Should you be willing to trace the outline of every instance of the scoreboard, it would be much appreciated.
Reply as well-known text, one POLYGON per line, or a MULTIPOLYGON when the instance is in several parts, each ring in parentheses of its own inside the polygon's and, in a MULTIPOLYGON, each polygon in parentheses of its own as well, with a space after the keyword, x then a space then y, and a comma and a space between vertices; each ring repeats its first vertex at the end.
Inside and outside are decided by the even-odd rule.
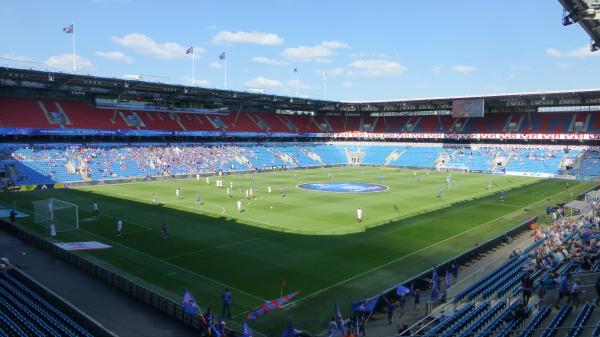
POLYGON ((454 99, 452 103, 452 117, 457 118, 483 117, 484 117, 484 99, 477 98, 479 99, 454 99))

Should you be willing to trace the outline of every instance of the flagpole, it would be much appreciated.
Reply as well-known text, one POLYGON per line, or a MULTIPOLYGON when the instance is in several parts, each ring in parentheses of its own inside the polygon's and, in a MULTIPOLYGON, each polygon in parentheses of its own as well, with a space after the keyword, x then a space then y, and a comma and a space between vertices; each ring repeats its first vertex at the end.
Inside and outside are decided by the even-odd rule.
POLYGON ((299 97, 299 79, 298 72, 296 72, 296 97, 299 97))
POLYGON ((327 100, 327 72, 325 72, 324 75, 324 99, 327 100))
POLYGON ((73 59, 73 72, 76 73, 76 69, 75 52, 75 27, 73 23, 72 34, 72 41, 73 59))
POLYGON ((227 59, 225 56, 224 61, 224 88, 227 88, 227 59))
POLYGON ((192 86, 196 85, 195 84, 195 51, 192 45, 192 86))

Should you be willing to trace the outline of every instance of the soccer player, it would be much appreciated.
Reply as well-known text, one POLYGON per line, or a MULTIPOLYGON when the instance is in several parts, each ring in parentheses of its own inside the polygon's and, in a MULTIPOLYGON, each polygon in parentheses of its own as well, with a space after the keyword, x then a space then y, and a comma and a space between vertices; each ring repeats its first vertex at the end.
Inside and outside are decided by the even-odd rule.
POLYGON ((441 198, 444 197, 445 191, 443 187, 442 187, 439 189, 438 196, 439 197, 441 198))
POLYGON ((245 191, 245 198, 248 199, 250 198, 249 191, 247 188, 245 191))
POLYGON ((361 208, 359 208, 356 210, 357 218, 357 222, 360 223, 362 222, 363 212, 361 208))
POLYGON ((196 176, 197 181, 200 181, 200 174, 197 173, 196 176))
POLYGON ((491 191, 492 189, 492 182, 490 181, 488 181, 488 191, 491 191))
POLYGON ((196 196, 196 201, 195 199, 196 205, 197 208, 200 205, 202 205, 202 201, 201 197, 199 193, 197 193, 196 196))
POLYGON ((283 186, 284 185, 281 185, 279 190, 280 192, 281 197, 285 197, 285 190, 283 186))
POLYGON ((93 216, 97 218, 99 216, 98 203, 95 201, 94 200, 92 207, 93 212, 93 216))
POLYGON ((504 191, 500 191, 499 195, 500 199, 500 201, 501 201, 503 202, 505 198, 505 193, 504 191))
POLYGON ((152 205, 156 205, 157 203, 157 194, 155 193, 153 193, 152 204, 152 205))
POLYGON ((228 188, 226 189, 227 197, 230 198, 231 198, 232 194, 231 196, 230 188, 228 188))
POLYGON ((272 193, 272 189, 271 186, 269 186, 268 185, 267 190, 270 195, 272 193))
POLYGON ((420 176, 416 176, 416 182, 419 183, 420 181, 420 176))
POLYGON ((222 316, 223 318, 227 317, 231 320, 231 313, 232 295, 230 291, 226 287, 225 291, 222 296, 223 300, 223 307, 222 316))
POLYGON ((250 188, 249 191, 250 198, 254 198, 254 192, 253 188, 250 188))
POLYGON ((332 173, 330 172, 328 172, 328 179, 331 179, 332 177, 332 173))
POLYGON ((53 206, 53 202, 51 199, 48 204, 48 220, 53 221, 54 219, 53 206))
POLYGON ((181 194, 179 186, 176 190, 176 199, 180 199, 181 198, 181 194))
POLYGON ((230 188, 233 189, 233 181, 230 181, 230 188))
POLYGON ((209 185, 210 183, 210 178, 208 175, 205 180, 206 180, 206 184, 209 185))
POLYGON ((450 188, 451 184, 451 177, 449 174, 446 178, 446 183, 448 188, 450 188))
POLYGON ((238 200, 237 203, 237 209, 238 213, 241 213, 242 208, 242 204, 241 200, 238 200))
POLYGON ((117 222, 116 231, 116 236, 118 236, 118 237, 122 235, 123 227, 123 221, 119 219, 117 222))
POLYGON ((168 235, 168 227, 167 223, 163 221, 162 226, 161 224, 162 237, 163 239, 167 239, 168 235))

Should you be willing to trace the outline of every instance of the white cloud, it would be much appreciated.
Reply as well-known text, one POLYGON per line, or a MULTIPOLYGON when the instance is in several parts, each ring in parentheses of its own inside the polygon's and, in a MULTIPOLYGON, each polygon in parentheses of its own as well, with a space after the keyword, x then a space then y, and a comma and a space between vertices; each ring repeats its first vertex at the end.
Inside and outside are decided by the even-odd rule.
POLYGON ((130 57, 121 52, 117 51, 107 52, 97 51, 96 54, 101 57, 111 60, 118 61, 130 64, 133 63, 133 58, 130 57))
POLYGON ((281 45, 285 40, 273 33, 255 32, 257 31, 252 32, 238 31, 239 32, 222 31, 213 37, 212 42, 217 44, 222 42, 239 43, 245 43, 263 45, 281 45))
MULTIPOLYGON (((346 74, 346 70, 344 68, 340 67, 336 67, 331 69, 325 70, 327 74, 328 78, 334 79, 335 78, 342 76, 346 74)), ((324 73, 322 72, 324 71, 319 71, 320 74, 324 73)))
POLYGON ((336 49, 344 49, 349 48, 348 44, 338 41, 322 41, 320 44, 312 46, 305 46, 301 45, 294 48, 287 48, 280 54, 285 58, 291 60, 305 62, 310 62, 310 61, 327 63, 332 61, 331 59, 336 49))
POLYGON ((433 65, 432 67, 432 71, 435 75, 439 75, 441 74, 443 70, 443 66, 439 65, 433 65))
MULTIPOLYGON (((186 55, 187 48, 180 45, 174 42, 170 42, 158 43, 151 38, 143 34, 132 33, 119 37, 112 37, 111 40, 120 45, 140 53, 149 54, 162 59, 171 59, 188 57, 191 55, 186 55)), ((197 56, 204 53, 204 49, 198 47, 194 47, 194 51, 197 56)))
POLYGON ((251 61, 255 63, 267 64, 272 65, 286 65, 287 63, 288 62, 273 59, 271 58, 260 56, 256 56, 258 57, 253 57, 251 61))
POLYGON ((347 88, 351 88, 353 84, 351 84, 353 83, 349 81, 345 81, 341 83, 341 86, 347 88))
POLYGON ((407 68, 397 62, 386 60, 358 60, 351 63, 350 66, 353 70, 350 74, 354 76, 365 77, 395 77, 403 75, 407 70, 407 68))
POLYGON ((270 79, 260 76, 257 77, 244 83, 245 87, 249 88, 264 89, 272 89, 279 88, 283 86, 281 82, 273 79, 270 79))
POLYGON ((577 48, 570 51, 564 52, 562 52, 558 50, 553 48, 549 48, 545 51, 548 56, 555 57, 570 57, 583 58, 591 56, 599 56, 600 54, 599 53, 595 53, 590 50, 589 46, 582 46, 584 47, 577 48))
POLYGON ((215 69, 221 69, 222 67, 222 65, 218 62, 213 62, 209 64, 209 67, 215 69))
POLYGON ((476 67, 464 65, 456 65, 452 67, 452 71, 455 72, 459 73, 466 74, 472 73, 478 70, 476 67))
POLYGON ((12 53, 9 53, 1 54, 0 57, 11 60, 15 61, 28 62, 35 62, 33 58, 25 56, 21 56, 11 52, 12 53))
MULTIPOLYGON (((44 62, 47 67, 56 69, 67 72, 71 72, 73 69, 73 54, 66 53, 61 55, 52 56, 44 62)), ((75 54, 75 60, 76 68, 77 72, 92 72, 96 69, 89 60, 75 54)))
POLYGON ((545 52, 548 56, 555 57, 561 57, 562 55, 562 53, 556 49, 552 48, 547 48, 545 52))

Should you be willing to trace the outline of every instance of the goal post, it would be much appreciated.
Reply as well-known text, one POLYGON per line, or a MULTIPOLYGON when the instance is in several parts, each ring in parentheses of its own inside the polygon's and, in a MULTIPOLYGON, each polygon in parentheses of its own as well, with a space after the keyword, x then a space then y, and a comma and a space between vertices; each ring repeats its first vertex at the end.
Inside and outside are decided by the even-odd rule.
POLYGON ((48 231, 51 225, 55 225, 56 232, 62 232, 70 230, 79 229, 79 218, 78 205, 76 204, 53 198, 48 199, 32 201, 34 211, 34 222, 43 225, 48 231))

